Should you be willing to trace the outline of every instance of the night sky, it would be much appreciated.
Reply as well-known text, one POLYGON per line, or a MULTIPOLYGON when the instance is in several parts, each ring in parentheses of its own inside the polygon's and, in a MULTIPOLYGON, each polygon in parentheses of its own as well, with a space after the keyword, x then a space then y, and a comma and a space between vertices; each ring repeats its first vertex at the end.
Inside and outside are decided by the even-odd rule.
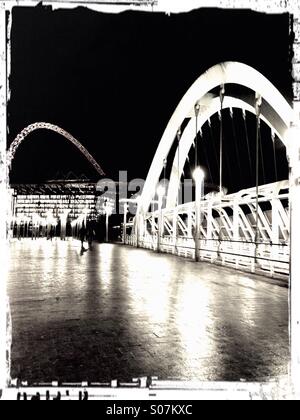
MULTIPOLYGON (((240 61, 252 66, 264 74, 282 93, 289 101, 292 97, 291 64, 289 54, 289 16, 260 14, 248 11, 205 9, 169 17, 163 14, 136 12, 126 12, 118 15, 97 13, 84 8, 54 11, 40 6, 36 8, 13 8, 12 46, 11 99, 8 107, 9 117, 9 144, 26 125, 39 121, 51 122, 67 130, 81 142, 101 165, 108 177, 116 178, 120 170, 128 170, 130 177, 146 177, 158 143, 171 116, 182 97, 194 81, 211 66, 224 61, 240 61)), ((57 172, 83 174, 97 180, 97 174, 91 166, 72 145, 58 135, 43 130, 30 135, 17 152, 11 175, 11 182, 42 182, 55 176, 57 172)), ((241 111, 236 111, 233 130, 229 113, 224 111, 226 161, 224 180, 230 191, 255 185, 255 176, 250 170, 249 158, 246 151, 245 130, 241 111)), ((205 141, 200 148, 200 163, 207 167, 210 182, 218 183, 218 173, 218 118, 213 118, 212 131, 207 125, 204 130, 205 141)), ((270 131, 263 126, 262 131, 265 177, 260 183, 276 181, 270 131)), ((287 166, 284 147, 277 140, 276 149, 279 180, 287 178, 287 166)), ((249 116, 247 125, 253 167, 255 152, 255 120, 249 116)), ((186 170, 188 177, 190 169, 188 164, 186 170)))

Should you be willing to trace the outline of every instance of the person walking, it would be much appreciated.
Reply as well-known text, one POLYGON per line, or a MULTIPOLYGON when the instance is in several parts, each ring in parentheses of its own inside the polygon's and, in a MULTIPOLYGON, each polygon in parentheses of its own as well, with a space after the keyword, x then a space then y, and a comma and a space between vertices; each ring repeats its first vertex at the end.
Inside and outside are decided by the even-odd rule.
POLYGON ((89 246, 89 249, 92 250, 93 240, 94 240, 95 232, 93 228, 92 222, 91 221, 88 225, 87 230, 87 238, 89 246))
POLYGON ((84 242, 86 238, 86 229, 84 223, 83 223, 81 227, 79 232, 79 236, 81 243, 81 250, 83 253, 84 249, 84 242))

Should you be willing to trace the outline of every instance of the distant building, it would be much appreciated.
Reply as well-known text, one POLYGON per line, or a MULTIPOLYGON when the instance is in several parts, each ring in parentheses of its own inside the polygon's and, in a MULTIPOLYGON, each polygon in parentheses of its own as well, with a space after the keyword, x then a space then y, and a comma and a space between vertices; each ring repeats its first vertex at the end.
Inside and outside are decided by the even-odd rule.
POLYGON ((43 219, 47 219, 50 215, 58 222, 61 217, 67 215, 67 219, 71 222, 79 217, 85 212, 90 219, 97 219, 96 204, 97 200, 96 193, 96 183, 87 179, 84 175, 77 177, 72 173, 70 173, 62 179, 51 180, 41 184, 17 184, 11 185, 12 193, 12 209, 13 217, 19 220, 23 218, 31 218, 37 216, 43 219))
MULTIPOLYGON (((113 213, 110 216, 110 231, 115 224, 119 224, 119 217, 113 210, 117 209, 118 194, 115 196, 97 190, 97 181, 89 180, 84 174, 78 177, 72 172, 65 176, 57 174, 56 179, 37 184, 11 184, 10 188, 11 194, 11 212, 12 218, 10 227, 12 236, 17 237, 39 237, 60 236, 62 239, 67 236, 74 236, 74 232, 79 225, 88 221, 94 224, 98 239, 101 240, 105 237, 105 215, 108 208, 113 213)), ((119 233, 114 228, 111 235, 111 239, 118 239, 119 233)))

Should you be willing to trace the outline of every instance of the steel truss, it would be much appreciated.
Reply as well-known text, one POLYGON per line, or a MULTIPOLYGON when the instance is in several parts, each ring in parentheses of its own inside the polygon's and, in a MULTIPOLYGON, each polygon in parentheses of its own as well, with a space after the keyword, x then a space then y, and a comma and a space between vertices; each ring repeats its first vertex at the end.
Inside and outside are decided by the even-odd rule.
MULTIPOLYGON (((201 260, 247 270, 276 277, 286 277, 289 273, 289 260, 290 256, 289 241, 290 230, 288 201, 289 197, 289 181, 284 181, 259 187, 259 217, 257 242, 255 242, 256 234, 256 188, 251 188, 231 195, 223 196, 221 204, 218 194, 215 198, 208 194, 201 203, 201 209, 202 217, 200 243, 200 254, 201 260)), ((138 241, 140 247, 173 254, 189 258, 195 258, 195 224, 196 203, 192 202, 172 208, 162 210, 162 234, 158 242, 159 222, 159 210, 148 213, 141 219, 138 231, 138 238, 134 235, 127 236, 126 243, 135 246, 138 241)))
POLYGON ((28 135, 37 130, 44 129, 49 130, 61 135, 68 140, 77 147, 77 148, 93 166, 100 176, 104 176, 105 174, 101 167, 80 142, 74 137, 69 133, 63 129, 55 125, 48 123, 43 122, 39 122, 30 125, 22 130, 15 139, 12 143, 7 153, 7 164, 9 169, 15 156, 15 155, 18 148, 28 135))

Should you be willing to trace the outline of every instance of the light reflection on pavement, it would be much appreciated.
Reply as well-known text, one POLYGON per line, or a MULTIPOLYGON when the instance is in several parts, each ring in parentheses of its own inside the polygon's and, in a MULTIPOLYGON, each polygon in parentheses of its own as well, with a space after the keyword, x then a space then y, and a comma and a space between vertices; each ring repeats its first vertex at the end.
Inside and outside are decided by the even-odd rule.
POLYGON ((253 381, 262 381, 277 376, 287 375, 289 359, 288 304, 288 289, 261 278, 202 263, 196 263, 173 256, 117 245, 95 244, 93 250, 80 255, 80 244, 76 241, 47 241, 42 239, 37 241, 25 240, 12 242, 8 286, 13 321, 12 377, 35 382, 58 380, 73 382, 89 381, 104 382, 114 379, 127 380, 141 376, 157 376, 161 379, 197 379, 207 381, 238 381, 242 379, 253 381))

